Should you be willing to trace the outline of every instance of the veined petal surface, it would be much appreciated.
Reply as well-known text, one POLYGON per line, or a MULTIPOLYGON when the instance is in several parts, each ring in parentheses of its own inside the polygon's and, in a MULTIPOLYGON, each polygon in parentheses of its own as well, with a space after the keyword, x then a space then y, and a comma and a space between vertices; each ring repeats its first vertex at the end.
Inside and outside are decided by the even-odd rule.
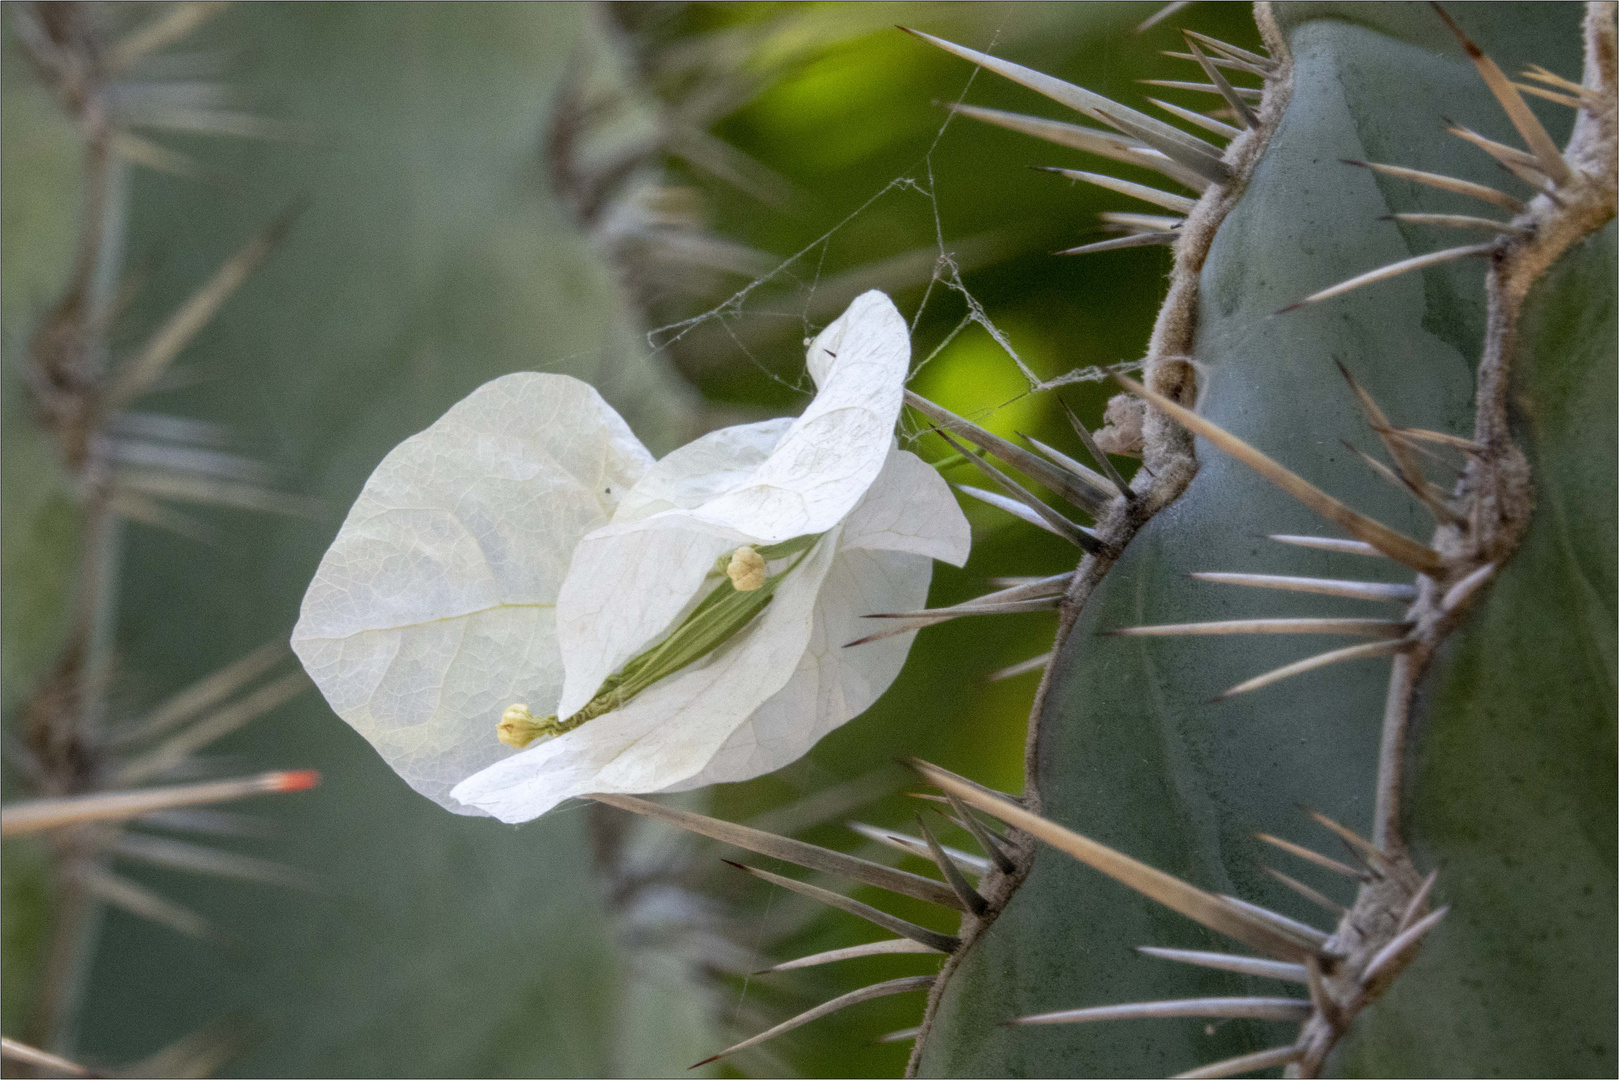
MULTIPOLYGON (((803 755, 826 734, 866 710, 889 687, 905 663, 914 632, 851 649, 843 647, 868 631, 861 617, 877 611, 912 610, 925 605, 934 557, 963 563, 970 541, 967 522, 946 483, 923 460, 894 446, 876 480, 842 525, 833 527, 791 573, 758 621, 705 661, 658 684, 625 706, 469 779, 454 794, 507 821, 529 820, 568 797, 595 792, 681 790, 750 778, 778 769, 803 755)), ((772 566, 779 574, 788 559, 772 566)))
MULTIPOLYGON (((880 474, 844 522, 841 543, 843 547, 904 552, 926 556, 959 567, 964 565, 971 549, 971 529, 950 486, 934 467, 910 452, 892 448, 880 474)), ((903 608, 884 608, 875 610, 915 610, 903 608)))
POLYGON ((735 729, 699 774, 671 788, 683 790, 719 783, 741 781, 779 769, 804 755, 824 736, 870 707, 894 681, 904 664, 916 632, 897 635, 851 649, 844 646, 871 631, 861 616, 881 611, 914 610, 925 605, 933 566, 929 557, 901 551, 841 547, 829 570, 814 608, 813 626, 804 651, 787 683, 735 729))
POLYGON ((699 774, 674 786, 678 790, 748 779, 780 768, 802 756, 828 733, 869 708, 894 681, 904 664, 916 633, 897 635, 851 649, 844 647, 871 631, 863 616, 878 612, 916 610, 925 606, 935 558, 960 566, 966 561, 971 542, 969 526, 951 490, 937 471, 913 454, 894 447, 876 480, 842 525, 836 554, 816 600, 811 634, 790 680, 734 731, 699 774))
POLYGON ((591 720, 572 731, 519 752, 471 776, 453 789, 451 796, 509 823, 531 820, 568 798, 589 793, 638 793, 664 790, 698 774, 737 728, 782 687, 795 672, 811 638, 817 599, 837 551, 836 527, 808 552, 755 622, 703 660, 651 687, 621 708, 591 720))
MULTIPOLYGON (((864 496, 887 460, 903 396, 910 354, 907 325, 887 296, 873 290, 861 296, 808 346, 807 364, 820 389, 816 397, 760 459, 772 428, 751 424, 713 434, 672 456, 683 455, 642 495, 674 504, 668 509, 612 524, 587 536, 579 543, 558 599, 558 627, 566 676, 557 714, 567 718, 590 702, 605 678, 660 637, 693 602, 716 558, 742 544, 769 544, 828 531, 844 519, 864 496), (697 494, 715 493, 697 505, 681 505, 697 494), (700 465, 722 479, 701 481, 700 465)), ((652 505, 637 495, 634 514, 652 505)))
POLYGON ((650 454, 593 388, 569 376, 517 372, 481 386, 422 433, 405 440, 380 463, 355 502, 304 598, 291 645, 335 711, 360 732, 415 789, 458 813, 471 812, 447 794, 455 782, 509 753, 491 735, 505 705, 522 700, 547 709, 561 691, 561 663, 555 640, 554 605, 574 546, 582 535, 608 522, 618 502, 653 464, 650 454))

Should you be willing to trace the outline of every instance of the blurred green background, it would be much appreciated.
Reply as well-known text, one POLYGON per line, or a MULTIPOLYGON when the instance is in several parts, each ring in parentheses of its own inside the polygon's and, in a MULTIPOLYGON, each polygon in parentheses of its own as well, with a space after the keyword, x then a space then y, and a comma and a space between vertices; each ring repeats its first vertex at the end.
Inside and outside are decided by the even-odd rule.
MULTIPOLYGON (((214 533, 204 542, 132 522, 122 529, 109 716, 132 716, 269 640, 286 640, 313 569, 367 475, 386 451, 487 379, 518 369, 562 371, 594 382, 659 454, 711 427, 799 410, 806 401, 801 342, 866 287, 886 288, 915 323, 916 360, 930 356, 967 313, 962 297, 933 278, 942 249, 1025 362, 1043 378, 1141 355, 1170 261, 1162 247, 1060 259, 1049 252, 1097 238, 1096 212, 1148 208, 1027 167, 1095 167, 1084 155, 946 114, 950 100, 1076 119, 894 30, 898 22, 1009 57, 1141 107, 1140 77, 1189 78, 1188 65, 1161 57, 1184 25, 1257 48, 1245 5, 1199 5, 1140 35, 1156 4, 233 5, 129 72, 123 104, 143 132, 200 166, 200 178, 127 168, 119 264, 123 298, 107 336, 113 356, 127 355, 252 234, 293 203, 306 205, 289 234, 134 408, 221 426, 233 452, 267 464, 265 489, 318 499, 319 511, 295 517, 208 505, 187 510, 214 533), (225 138, 198 130, 225 114, 250 118, 254 138, 225 138)), ((123 1066, 203 1030, 230 1075, 664 1075, 837 992, 932 967, 927 957, 872 958, 803 973, 749 978, 752 951, 777 959, 874 938, 875 930, 723 871, 718 847, 630 835, 600 809, 566 808, 520 828, 449 815, 411 793, 311 689, 191 759, 189 775, 239 775, 270 768, 319 768, 318 790, 243 805, 265 832, 209 842, 305 872, 312 885, 290 889, 120 861, 117 871, 205 917, 216 933, 203 940, 111 908, 93 922, 79 1004, 57 1045, 94 1063, 123 1066), (663 854, 662 874, 638 875, 649 849, 663 854)), ((61 647, 77 561, 72 486, 33 419, 22 377, 31 336, 61 290, 76 239, 82 166, 79 135, 19 52, 8 4, 0 118, 0 315, 4 346, 3 617, 7 801, 33 793, 13 754, 27 708, 61 647)), ((1049 648, 1053 615, 950 622, 920 634, 904 675, 880 702, 782 774, 705 793, 709 812, 743 821, 828 790, 849 794, 794 812, 804 837, 854 850, 843 817, 906 827, 914 808, 895 758, 918 754, 1013 792, 1021 788, 1024 725, 1036 675, 989 683, 987 674, 1049 648)), ((1063 417, 980 327, 968 326, 919 371, 914 388, 1006 435, 1023 431, 1077 453, 1063 417)), ((920 994, 840 1012, 718 1072, 898 1075, 910 1045, 873 1040, 920 1019, 920 994)), ((31 1032, 55 904, 44 844, 4 844, 4 1032, 31 1032)), ((966 569, 936 571, 935 606, 984 592, 986 578, 1070 570, 1075 553, 1053 537, 974 504, 975 553, 966 569)), ((108 34, 128 33, 168 7, 131 4, 107 15, 108 34)), ((1063 392, 1094 427, 1109 391, 1093 381, 1063 392)), ((930 922, 930 912, 884 901, 895 913, 930 922)))

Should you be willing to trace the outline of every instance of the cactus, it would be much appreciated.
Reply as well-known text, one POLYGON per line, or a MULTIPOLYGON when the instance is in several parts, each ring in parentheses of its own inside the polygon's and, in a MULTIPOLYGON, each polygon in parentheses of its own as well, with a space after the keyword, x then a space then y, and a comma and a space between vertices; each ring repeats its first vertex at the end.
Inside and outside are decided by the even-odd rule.
POLYGON ((1175 1072, 1225 1058, 1199 1075, 1229 1075, 1288 1063, 1298 1072, 1599 1075, 1614 1070, 1613 857, 1613 339, 1613 9, 1586 15, 1584 86, 1558 85, 1580 117, 1561 153, 1494 63, 1579 69, 1576 10, 1496 13, 1448 40, 1445 14, 1284 5, 1259 15, 1271 56, 1262 97, 1221 159, 1231 170, 1188 214, 1147 366, 1146 482, 1139 501, 1168 503, 1143 525, 1110 517, 1099 532, 1124 553, 1111 568, 1094 555, 1066 596, 1064 630, 1033 721, 1024 808, 1217 894, 1232 894, 1300 922, 1326 906, 1331 934, 1260 915, 1256 938, 1253 911, 1222 900, 1201 912, 1068 836, 1055 838, 1116 881, 1033 848, 941 977, 913 1063, 921 1073, 1128 1074, 1175 1072), (1503 188, 1485 153, 1467 161, 1462 140, 1434 147, 1436 113, 1489 133, 1485 151, 1547 190, 1477 243, 1420 260, 1421 275, 1366 274, 1351 296, 1331 286, 1430 247, 1437 213, 1477 212, 1385 172, 1369 175, 1337 159, 1364 158, 1503 188), (1253 535, 1320 532, 1319 513, 1374 554, 1418 572, 1403 617, 1368 621, 1364 604, 1338 599, 1243 603, 1230 584, 1277 584, 1233 573, 1399 581, 1355 555, 1283 548, 1253 535), (1305 656, 1286 637, 1225 637, 1280 630, 1393 635, 1317 656, 1349 660, 1276 686, 1248 677, 1305 656), (1263 833, 1316 841, 1350 836, 1351 866, 1292 846, 1286 875, 1268 871, 1263 833), (1219 949, 1222 932, 1288 968, 1168 954, 1131 958, 1130 946, 1219 949), (1467 455, 1460 482, 1431 487, 1422 470, 1440 445, 1467 455), (1397 467, 1369 470, 1338 439, 1364 439, 1369 424, 1397 467), (1364 519, 1286 473, 1253 446, 1366 512, 1364 519), (1309 995, 1276 996, 1277 977, 1303 982, 1309 995), (1353 901, 1321 863, 1360 882, 1353 901), (1535 156, 1501 148, 1515 126, 1535 156), (1129 1016, 1223 1017, 1219 1024, 1129 1016), (1458 261, 1488 254, 1488 276, 1458 261), (1137 1001, 1155 1006, 1062 1013, 1137 1001), (1165 903, 1216 933, 1165 914, 1165 903))
MULTIPOLYGON (((686 958, 632 946, 624 927, 657 917, 656 831, 630 831, 627 811, 892 896, 893 902, 746 866, 796 901, 825 904, 884 929, 886 939, 778 963, 778 972, 865 958, 942 966, 848 990, 709 1059, 747 1051, 838 1010, 885 998, 916 1003, 914 1073, 1012 1075, 1314 1073, 1610 1073, 1614 1071, 1614 55, 1612 7, 1471 8, 1449 15, 1416 5, 1260 5, 1263 54, 1188 33, 1183 53, 1218 112, 1162 104, 1179 126, 938 38, 932 43, 1075 108, 1098 128, 960 104, 955 112, 1161 175, 1167 185, 1063 166, 1056 173, 1146 200, 1151 212, 1105 215, 1120 237, 1072 249, 1092 259, 1134 246, 1170 246, 1176 261, 1140 378, 1111 402, 1100 432, 1074 418, 1073 445, 1014 444, 912 393, 913 417, 956 451, 949 467, 983 474, 962 492, 1071 543, 1078 566, 940 609, 891 613, 870 640, 965 616, 1054 610, 1061 621, 1030 724, 1027 786, 1017 799, 920 764, 940 792, 911 832, 856 826, 868 840, 936 865, 931 877, 694 812, 697 805, 614 795, 540 833, 477 833, 422 816, 366 780, 346 812, 305 812, 297 851, 331 882, 375 881, 378 869, 437 855, 447 895, 377 910, 332 971, 278 961, 278 976, 249 989, 300 1030, 254 1057, 252 1066, 655 1069, 713 1022, 686 958), (450 1001, 449 987, 401 1001, 383 975, 412 931, 422 956, 479 962, 482 998, 450 1001), (537 1007, 532 928, 508 925, 514 895, 543 911, 545 975, 568 983, 537 1007), (532 1017, 556 1015, 578 1042, 534 1049, 532 1017), (369 836, 370 862, 334 858, 337 831, 369 836), (460 890, 466 866, 478 867, 478 899, 460 890), (346 996, 366 1002, 339 1018, 328 1003, 346 996), (590 876, 614 894, 604 920, 590 876)), ((426 395, 386 386, 385 373, 433 366, 397 341, 449 333, 443 315, 396 318, 333 379, 367 378, 374 407, 354 418, 348 395, 281 388, 282 412, 316 414, 294 425, 313 486, 340 502, 378 451, 480 377, 529 360, 508 300, 476 306, 490 347, 426 395)), ((560 103, 546 162, 569 212, 623 263, 624 282, 644 307, 680 276, 635 267, 671 202, 651 162, 686 132, 656 133, 593 174, 575 170, 602 88, 583 82, 560 103)), ((257 606, 236 579, 303 584, 300 567, 258 565, 278 546, 309 564, 318 539, 304 527, 252 527, 205 560, 256 633, 286 621, 286 602, 257 606)), ((489 199, 436 247, 435 297, 496 296, 526 278, 518 249, 486 244, 489 199)), ((359 195, 299 150, 243 151, 257 195, 304 186, 374 219, 394 188, 359 195)), ((116 938, 99 961, 97 1015, 134 1017, 141 944, 116 938)), ((253 950, 316 936, 305 908, 264 897, 239 907, 253 950)), ((178 212, 166 184, 141 182, 133 239, 151 247, 164 219, 224 220, 214 207, 178 212)), ((174 557, 139 541, 132 608, 175 609, 155 582, 181 580, 174 557)), ((633 356, 616 392, 673 432, 687 416, 649 403, 669 382, 633 356)), ((324 246, 311 266, 329 280, 389 282, 393 261, 324 246)), ((250 298, 222 324, 295 352, 310 344, 250 298)), ((304 21, 260 8, 246 14, 266 43, 301 45, 304 21)), ((85 1040, 93 1058, 152 1039, 127 1018, 85 1040)), ((529 75, 493 65, 480 110, 518 99, 529 75)), ((416 162, 433 191, 460 191, 465 158, 416 162)), ((323 767, 359 760, 325 728, 311 747, 323 767)), ((339 27, 357 53, 384 47, 363 14, 339 27)), ((194 402, 251 429, 254 419, 227 391, 194 402)), ((726 271, 766 272, 756 252, 712 249, 726 271)), ((619 309, 606 277, 579 259, 588 293, 619 309)), ((47 489, 28 528, 64 531, 47 489)), ((676 362, 695 362, 704 338, 680 323, 676 362)), ((681 890, 708 887, 682 852, 674 861, 681 890)), ((404 106, 370 101, 360 131, 404 106)), ((486 146, 498 175, 518 156, 486 146)), ((388 157, 360 139, 349 160, 388 157)), ((146 634, 135 653, 163 660, 146 634)))
MULTIPOLYGON (((806 965, 883 952, 948 952, 939 974, 887 980, 844 995, 724 1052, 729 1053, 870 998, 930 988, 910 1067, 916 1075, 1238 1075, 1283 1067, 1291 1074, 1605 1075, 1615 1071, 1614 822, 1615 11, 1612 5, 1446 10, 1408 5, 1259 5, 1264 55, 1188 33, 1185 52, 1226 107, 1212 116, 1169 105, 1172 115, 1230 141, 1223 146, 1041 73, 932 37, 928 41, 1107 125, 1110 131, 964 105, 957 112, 1159 173, 1191 195, 1076 169, 1055 171, 1140 198, 1171 214, 1109 216, 1127 235, 1075 251, 1170 244, 1176 261, 1138 384, 1128 379, 1096 435, 1074 424, 1095 469, 1038 442, 1031 453, 913 395, 907 400, 998 490, 966 492, 1072 541, 1082 557, 1073 574, 1024 583, 912 622, 1055 605, 1061 624, 1030 723, 1026 788, 1017 799, 919 762, 983 854, 947 851, 926 827, 887 842, 935 861, 951 894, 704 818, 676 822, 751 850, 962 911, 960 931, 946 935, 800 881, 767 876, 898 934, 865 950, 803 958, 806 965), (1095 518, 1087 528, 1031 492, 1015 471, 1095 518), (1128 484, 1101 451, 1144 459, 1128 484), (1356 446, 1374 436, 1389 464, 1356 446), (1298 634, 1343 644, 1307 649, 1298 634), (975 812, 1011 826, 998 837, 975 812)), ((615 805, 657 816, 654 805, 616 798, 615 805)))

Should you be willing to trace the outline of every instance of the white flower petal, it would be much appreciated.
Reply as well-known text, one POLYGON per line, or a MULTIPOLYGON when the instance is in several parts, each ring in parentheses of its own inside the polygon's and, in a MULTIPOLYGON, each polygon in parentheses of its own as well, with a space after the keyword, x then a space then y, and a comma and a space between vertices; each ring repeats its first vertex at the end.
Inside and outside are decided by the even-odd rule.
POLYGON ((668 509, 693 509, 748 482, 757 467, 763 463, 795 421, 790 416, 715 430, 664 456, 646 472, 620 503, 612 518, 614 523, 636 521, 668 509))
MULTIPOLYGON (((960 566, 965 564, 971 548, 970 526, 952 490, 937 470, 914 454, 896 448, 891 451, 881 473, 845 521, 841 538, 845 548, 864 548, 909 552, 960 566)), ((884 610, 915 610, 910 608, 892 608, 884 610)))
POLYGON ((572 557, 572 570, 559 593, 559 620, 569 628, 563 636, 564 664, 570 676, 557 707, 559 716, 568 717, 586 704, 608 676, 662 635, 692 603, 718 556, 751 539, 737 533, 676 516, 661 518, 658 527, 636 524, 663 511, 689 509, 747 481, 794 422, 790 417, 716 430, 668 454, 649 469, 618 505, 612 525, 582 539, 572 557))
POLYGON ((559 642, 566 676, 556 715, 565 719, 581 709, 595 696, 605 678, 657 640, 693 602, 717 559, 750 539, 746 536, 688 520, 659 515, 647 520, 663 523, 662 528, 639 522, 612 525, 589 534, 577 544, 569 573, 558 595, 559 642))
POLYGON ((888 296, 874 290, 862 295, 809 346, 807 363, 820 391, 748 483, 692 511, 698 519, 736 530, 767 544, 825 531, 844 518, 875 479, 887 456, 902 402, 910 355, 908 327, 888 296))
MULTIPOLYGON (((675 507, 596 531, 579 543, 558 599, 558 628, 566 675, 558 716, 572 716, 596 694, 604 678, 656 640, 693 601, 716 557, 741 544, 769 544, 829 531, 853 509, 884 467, 901 405, 909 358, 909 338, 904 320, 886 296, 874 290, 861 296, 809 346, 807 362, 821 389, 802 416, 794 420, 761 461, 756 458, 772 431, 759 424, 728 430, 730 442, 715 438, 672 466, 647 497, 675 503, 675 507), (739 484, 731 480, 740 469, 723 461, 726 450, 757 464, 739 484), (695 471, 703 465, 723 472, 724 479, 705 484, 695 471), (705 489, 719 493, 696 505, 680 505, 705 489)), ((635 514, 650 506, 637 498, 635 514)))
POLYGON ((869 633, 872 625, 859 617, 873 612, 915 610, 925 605, 931 576, 931 559, 908 552, 856 549, 843 545, 821 587, 808 646, 788 683, 736 730, 699 774, 666 790, 684 790, 716 783, 741 781, 779 769, 802 756, 825 735, 866 710, 890 686, 902 668, 915 635, 911 632, 848 649, 843 646, 869 633))
POLYGON ((621 709, 591 719, 575 730, 518 753, 470 777, 454 788, 451 795, 506 822, 534 819, 567 798, 594 792, 646 792, 666 789, 699 773, 738 727, 793 676, 811 638, 818 595, 836 555, 836 530, 812 549, 781 585, 757 621, 705 660, 651 687, 621 709))
POLYGON ((492 735, 501 710, 515 700, 547 710, 560 691, 560 655, 556 647, 553 606, 577 538, 607 521, 617 502, 653 463, 647 451, 593 388, 567 376, 520 372, 486 383, 424 431, 400 444, 376 467, 307 591, 291 644, 336 712, 358 730, 415 789, 458 812, 469 812, 447 795, 454 782, 507 753, 492 735))

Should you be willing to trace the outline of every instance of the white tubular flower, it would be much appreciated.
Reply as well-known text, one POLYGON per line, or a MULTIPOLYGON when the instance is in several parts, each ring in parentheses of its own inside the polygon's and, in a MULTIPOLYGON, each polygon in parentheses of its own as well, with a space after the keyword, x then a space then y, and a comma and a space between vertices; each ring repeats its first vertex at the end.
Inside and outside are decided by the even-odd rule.
POLYGON ((898 675, 914 635, 900 635, 849 650, 842 646, 866 633, 860 615, 924 606, 934 557, 962 565, 971 546, 967 524, 942 477, 892 439, 910 358, 906 325, 886 296, 865 293, 809 347, 808 365, 820 391, 801 417, 717 430, 651 465, 619 419, 585 386, 557 376, 511 376, 487 385, 379 465, 312 584, 293 644, 330 702, 417 788, 452 809, 524 822, 577 794, 676 790, 757 776, 797 759, 825 734, 867 708, 898 675), (491 521, 531 528, 527 552, 553 571, 521 578, 524 590, 506 588, 507 556, 518 549, 491 521), (512 380, 546 380, 521 406, 498 389, 512 380), (520 606, 527 621, 473 631, 473 624, 520 606), (432 533, 406 518, 426 505, 448 516, 432 533), (496 739, 497 722, 504 740, 541 740, 516 754, 496 739))

